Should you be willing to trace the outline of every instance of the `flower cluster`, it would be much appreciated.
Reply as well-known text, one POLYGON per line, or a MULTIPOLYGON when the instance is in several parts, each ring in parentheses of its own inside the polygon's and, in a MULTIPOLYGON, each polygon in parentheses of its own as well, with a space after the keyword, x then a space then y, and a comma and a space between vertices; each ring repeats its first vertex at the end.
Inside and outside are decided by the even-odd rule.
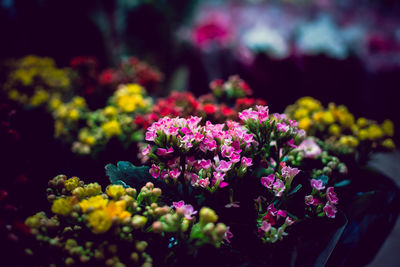
POLYGON ((150 266, 154 263, 162 264, 166 257, 171 251, 171 243, 161 241, 172 238, 177 243, 193 243, 196 248, 206 244, 211 244, 219 248, 229 230, 223 223, 215 224, 219 218, 212 209, 202 208, 199 213, 199 221, 195 222, 197 213, 192 206, 181 201, 175 203, 171 206, 160 204, 161 189, 149 182, 138 191, 133 188, 125 188, 121 185, 109 185, 103 194, 101 187, 98 183, 85 184, 77 177, 68 178, 64 175, 59 175, 49 181, 48 196, 54 216, 48 217, 43 211, 26 219, 27 224, 41 246, 34 245, 29 250, 29 254, 40 255, 40 248, 53 251, 61 257, 53 257, 49 255, 40 259, 55 264, 64 262, 68 265, 77 264, 102 263, 108 265, 117 265, 150 266), (157 255, 149 255, 149 251, 157 251, 157 255))
POLYGON ((65 94, 71 83, 70 76, 70 70, 57 68, 54 61, 50 58, 43 58, 30 55, 10 63, 10 69, 8 77, 4 85, 4 89, 8 95, 8 98, 21 104, 35 107, 47 104, 54 94, 65 94))
POLYGON ((50 102, 55 120, 55 133, 57 138, 61 138, 68 143, 72 143, 72 150, 77 153, 82 154, 88 154, 104 148, 110 138, 115 137, 131 142, 141 139, 141 134, 137 132, 133 120, 133 115, 140 112, 146 112, 152 104, 151 99, 147 96, 144 88, 137 84, 126 84, 119 87, 109 99, 109 105, 101 109, 90 111, 87 107, 83 98, 79 97, 74 97, 69 103, 63 103, 58 99, 54 99, 50 102))
POLYGON ((223 98, 232 99, 243 98, 247 96, 252 95, 252 91, 246 82, 245 82, 239 78, 240 77, 236 75, 234 76, 230 76, 227 82, 222 81, 224 80, 218 79, 215 80, 210 83, 210 87, 214 95, 218 98, 223 98))
POLYGON ((395 144, 391 138, 394 134, 394 129, 393 124, 390 120, 386 120, 380 125, 373 121, 361 117, 357 119, 348 110, 344 105, 337 106, 331 102, 326 110, 319 101, 310 97, 303 97, 296 101, 296 103, 287 107, 285 112, 289 117, 299 121, 299 127, 304 130, 310 135, 318 137, 327 142, 332 149, 347 153, 357 150, 367 153, 373 150, 382 150, 389 151, 395 149, 395 144))
POLYGON ((113 69, 107 69, 101 72, 99 79, 99 84, 105 86, 110 86, 115 89, 119 84, 133 83, 137 83, 147 88, 152 91, 157 84, 161 81, 163 77, 161 73, 157 70, 146 63, 141 61, 134 57, 131 57, 126 59, 121 60, 117 68, 113 69))

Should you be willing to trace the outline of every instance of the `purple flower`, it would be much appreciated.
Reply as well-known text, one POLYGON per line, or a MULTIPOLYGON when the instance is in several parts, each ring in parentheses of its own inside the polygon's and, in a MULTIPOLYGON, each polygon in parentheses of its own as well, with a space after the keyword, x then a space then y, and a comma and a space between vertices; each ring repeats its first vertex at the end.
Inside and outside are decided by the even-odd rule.
POLYGON ((324 184, 323 186, 323 181, 321 180, 313 179, 312 178, 311 183, 312 188, 315 188, 317 190, 321 190, 325 188, 324 184))
POLYGON ((306 158, 314 158, 322 153, 322 150, 314 140, 310 138, 309 138, 305 140, 299 145, 298 149, 303 151, 306 158))
POLYGON ((147 131, 146 134, 145 140, 148 141, 154 141, 157 136, 156 132, 154 131, 147 131))
POLYGON ((315 201, 315 199, 312 195, 308 195, 306 196, 305 197, 305 203, 307 206, 312 205, 314 205, 315 201))
POLYGON ((241 161, 244 166, 249 167, 253 165, 252 162, 252 158, 250 158, 242 157, 242 160, 241 161))
POLYGON ((266 187, 270 189, 272 189, 272 188, 275 178, 274 174, 271 174, 266 177, 262 177, 261 180, 261 184, 266 187))
POLYGON ((176 169, 171 170, 169 174, 170 174, 171 178, 175 179, 179 179, 178 178, 181 173, 179 170, 180 169, 174 168, 176 169))
POLYGON ((197 211, 195 211, 192 205, 186 204, 188 205, 183 205, 182 207, 184 211, 184 215, 186 219, 190 220, 194 217, 191 216, 197 214, 197 211))
POLYGON ((149 169, 149 173, 151 174, 153 178, 158 178, 160 174, 160 168, 156 165, 153 164, 151 168, 149 169))
POLYGON ((225 235, 224 236, 224 240, 225 240, 229 243, 230 243, 230 239, 234 236, 230 230, 230 229, 229 225, 226 229, 225 235))
POLYGON ((232 166, 232 163, 230 162, 226 162, 228 161, 221 160, 219 163, 218 171, 222 172, 226 172, 230 170, 232 166))
POLYGON ((338 199, 337 195, 334 191, 334 188, 332 187, 328 187, 326 191, 326 196, 328 201, 333 204, 337 204, 338 203, 338 199))
POLYGON ((328 202, 327 202, 323 210, 324 210, 324 212, 328 218, 335 218, 335 215, 337 211, 336 207, 328 202))
POLYGON ((278 179, 274 182, 273 187, 275 194, 275 196, 280 197, 284 191, 285 190, 285 186, 283 181, 279 179, 278 179))

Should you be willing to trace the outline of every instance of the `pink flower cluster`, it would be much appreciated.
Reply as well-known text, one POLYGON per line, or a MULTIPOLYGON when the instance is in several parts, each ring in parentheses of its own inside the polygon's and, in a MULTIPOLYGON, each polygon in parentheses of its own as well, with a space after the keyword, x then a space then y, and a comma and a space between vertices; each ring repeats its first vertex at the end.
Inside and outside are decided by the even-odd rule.
POLYGON ((259 223, 258 234, 263 238, 270 236, 272 237, 269 238, 275 238, 270 235, 273 233, 271 232, 278 233, 278 234, 276 238, 281 239, 284 234, 283 234, 286 227, 291 225, 295 222, 294 221, 290 216, 288 216, 286 211, 284 210, 277 210, 272 203, 267 207, 267 211, 260 222, 259 223), (278 224, 278 223, 282 225, 277 229, 276 225, 278 224))
MULTIPOLYGON (((199 125, 201 118, 195 117, 191 117, 187 119, 179 118, 172 118, 164 117, 150 126, 146 133, 146 140, 150 142, 154 142, 157 147, 154 152, 157 157, 149 172, 154 178, 169 179, 177 181, 181 175, 193 186, 214 190, 219 187, 224 187, 228 185, 226 181, 230 173, 236 174, 239 169, 244 170, 253 165, 252 158, 245 155, 250 155, 253 148, 256 143, 252 134, 248 133, 246 128, 242 126, 237 122, 229 121, 225 124, 212 124, 208 120, 204 126, 199 125), (192 155, 196 154, 196 158, 192 155)), ((151 147, 147 146, 142 152, 147 157, 151 152, 151 147)))
POLYGON ((176 210, 181 209, 183 210, 184 217, 189 220, 193 219, 193 215, 197 214, 197 211, 195 211, 193 206, 189 204, 185 204, 183 200, 182 200, 178 202, 173 202, 173 206, 176 210))
POLYGON ((305 196, 305 204, 308 206, 313 206, 322 208, 324 202, 320 199, 326 198, 327 202, 325 204, 323 208, 323 211, 327 217, 331 218, 335 218, 335 215, 337 211, 336 206, 334 206, 338 204, 338 199, 337 195, 334 191, 334 187, 328 187, 326 190, 325 194, 324 194, 320 191, 326 188, 323 184, 322 180, 312 179, 310 183, 311 183, 311 187, 313 188, 313 194, 305 196))
POLYGON ((289 166, 287 166, 285 162, 281 162, 280 167, 281 165, 280 172, 281 173, 278 172, 274 174, 271 174, 266 177, 262 177, 261 180, 261 184, 267 188, 273 191, 276 197, 281 197, 284 192, 285 192, 286 188, 290 187, 291 184, 293 180, 293 178, 301 171, 297 168, 293 168, 289 166))

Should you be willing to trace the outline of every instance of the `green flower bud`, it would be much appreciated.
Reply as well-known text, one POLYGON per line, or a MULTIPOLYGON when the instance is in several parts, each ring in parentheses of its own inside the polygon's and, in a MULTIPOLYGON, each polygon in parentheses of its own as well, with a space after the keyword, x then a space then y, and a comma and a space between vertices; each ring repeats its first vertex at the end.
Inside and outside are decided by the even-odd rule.
POLYGON ((216 222, 218 220, 218 216, 216 215, 215 211, 207 207, 202 207, 200 211, 200 221, 203 225, 204 224, 211 222, 216 222))
POLYGON ((134 215, 136 216, 133 216, 132 221, 132 225, 134 229, 138 229, 143 227, 147 222, 147 218, 143 216, 138 215, 134 215))
POLYGON ((142 252, 147 248, 148 244, 146 241, 140 241, 136 243, 136 247, 135 245, 137 251, 142 252))
POLYGON ((152 225, 152 229, 154 233, 158 233, 162 232, 163 229, 162 224, 160 221, 155 221, 152 225))
POLYGON ((211 235, 213 231, 215 226, 214 223, 210 222, 208 223, 203 227, 202 232, 204 235, 209 236, 211 235))
POLYGON ((135 261, 133 262, 137 263, 139 259, 139 256, 137 252, 132 252, 134 253, 131 253, 130 257, 132 261, 135 261))

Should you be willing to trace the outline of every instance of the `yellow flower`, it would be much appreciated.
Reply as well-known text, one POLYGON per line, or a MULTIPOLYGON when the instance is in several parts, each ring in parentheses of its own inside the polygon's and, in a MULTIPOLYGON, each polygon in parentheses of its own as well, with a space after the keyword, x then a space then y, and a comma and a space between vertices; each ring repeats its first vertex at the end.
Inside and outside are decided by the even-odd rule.
POLYGON ((37 90, 30 100, 30 104, 33 106, 38 106, 46 102, 49 98, 49 93, 47 91, 43 90, 37 90))
POLYGON ((368 123, 368 120, 366 118, 362 117, 361 117, 357 119, 357 125, 362 128, 366 127, 368 123))
POLYGON ((395 145, 392 139, 390 138, 385 139, 382 143, 382 146, 388 149, 393 150, 395 149, 395 145))
POLYGON ((73 105, 78 108, 82 108, 86 106, 86 102, 84 98, 79 96, 75 96, 74 98, 73 96, 72 103, 73 105))
POLYGON ((341 124, 346 127, 348 128, 352 128, 351 127, 354 123, 354 116, 350 113, 341 113, 341 116, 337 117, 339 118, 340 125, 341 124))
POLYGON ((12 100, 18 100, 20 96, 19 92, 17 90, 13 89, 14 90, 10 90, 8 94, 9 98, 12 100))
POLYGON ((111 197, 115 199, 119 199, 122 196, 126 194, 126 192, 125 188, 121 185, 109 185, 106 189, 106 194, 111 197))
POLYGON ((368 127, 368 138, 372 140, 382 138, 384 134, 383 130, 377 125, 375 124, 373 124, 368 127))
POLYGON ((315 111, 321 109, 321 103, 317 100, 311 97, 301 97, 297 102, 300 106, 305 108, 309 110, 310 111, 315 111))
POLYGON ((123 112, 127 112, 127 113, 135 111, 136 108, 137 110, 137 107, 143 105, 143 97, 139 95, 137 95, 127 96, 129 95, 125 96, 118 97, 117 101, 117 105, 123 112))
POLYGON ((107 206, 103 209, 109 216, 111 218, 117 217, 118 219, 123 220, 130 217, 131 215, 131 213, 127 211, 126 210, 126 206, 127 206, 125 201, 110 201, 107 206))
POLYGON ((79 119, 80 115, 79 110, 75 108, 74 108, 70 110, 69 110, 68 114, 68 118, 72 121, 75 121, 79 119))
POLYGON ((294 116, 295 120, 299 120, 303 118, 308 116, 309 112, 307 109, 303 108, 300 108, 296 110, 294 114, 294 116))
POLYGON ((354 136, 343 136, 339 139, 339 143, 346 146, 351 147, 353 148, 358 146, 359 142, 354 136))
POLYGON ((129 92, 131 94, 143 94, 144 90, 142 86, 138 84, 134 83, 136 84, 127 84, 125 85, 127 92, 129 92))
POLYGON ((339 125, 335 124, 331 124, 328 129, 328 132, 332 135, 336 136, 340 135, 341 131, 341 129, 339 125))
POLYGON ((55 124, 55 136, 58 137, 62 134, 64 127, 64 125, 62 121, 56 121, 55 124))
POLYGON ((77 187, 79 186, 79 178, 77 177, 73 177, 71 178, 66 180, 65 183, 65 187, 68 191, 72 191, 77 187))
POLYGON ((304 129, 306 131, 308 131, 310 127, 312 122, 310 118, 308 117, 306 117, 302 119, 299 122, 299 128, 304 129))
POLYGON ((53 97, 53 99, 52 97, 49 103, 49 106, 51 110, 56 110, 62 105, 62 101, 58 98, 53 97))
POLYGON ((65 216, 69 214, 72 210, 73 206, 71 202, 64 198, 58 198, 60 199, 56 199, 53 203, 51 209, 53 213, 65 216))
POLYGON ((108 203, 108 199, 104 199, 102 196, 98 195, 96 196, 90 197, 89 199, 85 199, 81 201, 80 201, 79 205, 82 210, 82 212, 86 212, 89 208, 94 209, 100 209, 106 207, 107 203, 108 203))
POLYGON ((109 138, 116 135, 120 135, 122 131, 120 125, 117 120, 111 120, 113 121, 106 122, 101 125, 101 127, 106 136, 109 138))
POLYGON ((394 134, 394 126, 392 121, 387 119, 382 123, 382 129, 385 134, 392 137, 394 134))
POLYGON ((324 112, 320 111, 313 114, 313 120, 317 122, 320 122, 322 119, 324 112))
POLYGON ((332 112, 327 111, 323 113, 322 117, 322 121, 323 123, 328 125, 334 123, 335 121, 335 119, 332 113, 332 112))
POLYGON ((92 146, 96 143, 96 139, 93 135, 89 134, 88 130, 86 129, 82 129, 79 133, 78 135, 79 141, 90 146, 92 146))
POLYGON ((112 106, 107 106, 104 110, 104 114, 107 116, 113 117, 113 116, 117 115, 118 112, 116 108, 112 106))
POLYGON ((88 221, 91 227, 93 228, 93 232, 97 234, 103 233, 109 230, 112 225, 112 218, 103 210, 95 210, 88 215, 88 221))
POLYGON ((358 131, 357 135, 360 140, 366 140, 368 138, 369 134, 367 129, 362 129, 358 131))

